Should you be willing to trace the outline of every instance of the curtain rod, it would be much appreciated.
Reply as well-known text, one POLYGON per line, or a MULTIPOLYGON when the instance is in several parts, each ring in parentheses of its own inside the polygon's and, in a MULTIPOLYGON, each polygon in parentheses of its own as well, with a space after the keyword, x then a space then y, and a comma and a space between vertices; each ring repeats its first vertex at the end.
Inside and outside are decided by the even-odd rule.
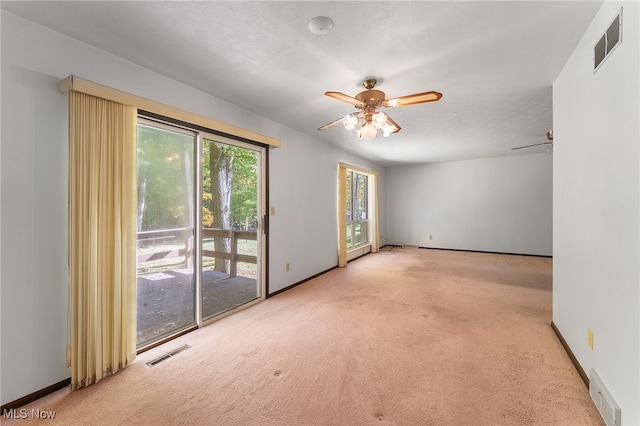
POLYGON ((66 93, 70 91, 76 91, 138 108, 147 111, 228 134, 267 145, 271 147, 281 147, 281 141, 277 139, 221 122, 213 119, 189 112, 157 102, 87 80, 81 78, 74 75, 70 75, 58 83, 58 88, 61 93, 66 93))

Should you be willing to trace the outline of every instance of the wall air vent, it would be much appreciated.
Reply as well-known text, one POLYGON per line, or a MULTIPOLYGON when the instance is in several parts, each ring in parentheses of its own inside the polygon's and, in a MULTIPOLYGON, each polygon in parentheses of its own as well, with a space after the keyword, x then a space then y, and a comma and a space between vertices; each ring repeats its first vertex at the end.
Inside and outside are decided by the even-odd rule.
POLYGON ((621 426, 621 410, 604 385, 602 381, 594 369, 590 369, 589 388, 590 396, 604 420, 607 426, 621 426))
POLYGON ((185 350, 190 348, 190 346, 188 345, 184 345, 176 349, 158 357, 151 361, 147 362, 148 367, 152 367, 172 357, 185 350))
POLYGON ((622 41, 622 7, 606 31, 599 40, 594 47, 594 73, 599 69, 602 64, 610 55, 613 51, 622 41))

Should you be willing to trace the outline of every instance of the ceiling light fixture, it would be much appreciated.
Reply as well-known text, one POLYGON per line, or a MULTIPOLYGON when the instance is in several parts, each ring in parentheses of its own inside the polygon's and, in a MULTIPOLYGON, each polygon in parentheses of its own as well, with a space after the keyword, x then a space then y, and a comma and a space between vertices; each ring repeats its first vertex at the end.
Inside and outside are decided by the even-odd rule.
POLYGON ((329 18, 325 16, 317 16, 309 21, 308 26, 309 30, 314 34, 319 35, 325 35, 330 32, 333 28, 333 21, 329 18))
POLYGON ((354 97, 338 92, 325 92, 326 96, 348 103, 356 107, 357 111, 349 114, 317 129, 324 130, 341 122, 347 131, 355 130, 358 138, 370 140, 376 137, 380 129, 384 137, 388 137, 391 133, 398 133, 401 129, 399 125, 385 113, 377 110, 382 107, 388 108, 412 105, 428 102, 438 101, 442 97, 442 93, 431 91, 394 98, 388 100, 384 92, 374 89, 377 79, 369 78, 362 83, 366 90, 359 93, 354 97))
POLYGON ((377 136, 378 130, 382 130, 384 137, 388 137, 392 133, 398 130, 396 126, 388 122, 388 116, 383 112, 368 113, 365 110, 365 116, 362 120, 350 114, 343 118, 343 124, 346 130, 352 130, 358 127, 357 134, 359 138, 370 140, 377 136))

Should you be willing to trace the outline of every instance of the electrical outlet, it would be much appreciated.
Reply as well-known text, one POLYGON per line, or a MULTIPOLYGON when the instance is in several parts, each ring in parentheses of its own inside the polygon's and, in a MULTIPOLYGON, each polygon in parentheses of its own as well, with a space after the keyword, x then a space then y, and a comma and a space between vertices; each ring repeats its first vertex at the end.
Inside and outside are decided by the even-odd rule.
POLYGON ((588 346, 589 346, 591 350, 594 350, 594 336, 593 332, 589 327, 588 332, 588 346))
POLYGON ((270 215, 273 216, 276 214, 275 207, 271 207, 270 210, 270 215))
POLYGON ((290 271, 290 265, 291 264, 287 263, 286 262, 285 269, 287 272, 290 271))
POLYGON ((433 238, 433 236, 431 235, 429 235, 429 240, 432 240, 433 238))

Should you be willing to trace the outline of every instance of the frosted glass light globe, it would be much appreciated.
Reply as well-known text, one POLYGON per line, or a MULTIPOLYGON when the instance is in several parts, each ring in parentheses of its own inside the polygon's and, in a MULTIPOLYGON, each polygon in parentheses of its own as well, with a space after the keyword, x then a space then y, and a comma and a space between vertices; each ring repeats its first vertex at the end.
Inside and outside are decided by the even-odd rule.
POLYGON ((369 140, 375 138, 377 134, 377 130, 373 124, 367 123, 367 124, 363 126, 361 133, 363 138, 369 140))

